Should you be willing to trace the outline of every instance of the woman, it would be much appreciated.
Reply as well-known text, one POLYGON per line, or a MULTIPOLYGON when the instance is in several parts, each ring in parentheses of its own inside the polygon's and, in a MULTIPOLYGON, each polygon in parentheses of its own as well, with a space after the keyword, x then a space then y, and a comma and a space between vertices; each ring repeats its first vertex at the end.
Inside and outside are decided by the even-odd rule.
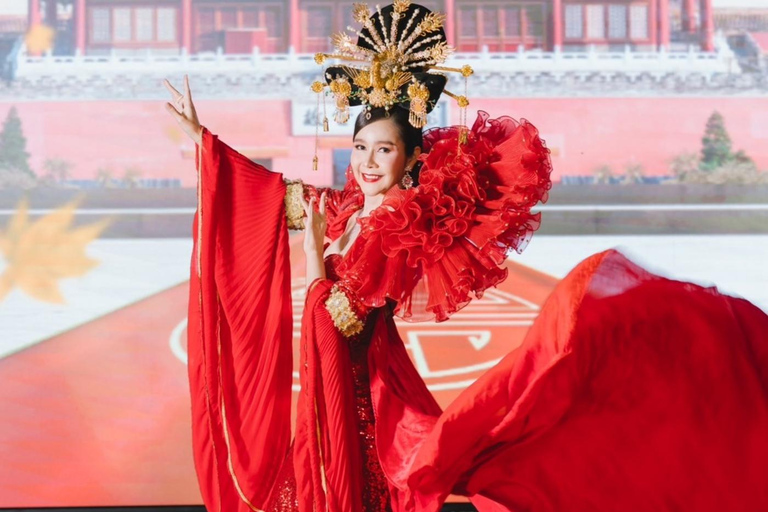
POLYGON ((186 78, 183 95, 166 83, 178 108, 166 106, 196 143, 199 186, 189 310, 189 357, 195 461, 204 500, 209 510, 437 511, 449 493, 467 495, 480 511, 559 510, 768 510, 764 478, 768 456, 768 342, 768 318, 751 304, 702 288, 653 276, 612 251, 588 258, 557 286, 523 343, 441 412, 410 361, 392 318, 443 320, 507 276, 501 265, 510 249, 520 250, 539 224, 530 207, 546 198, 550 169, 548 151, 530 123, 480 116, 468 134, 459 126, 420 134, 407 110, 372 108, 357 118, 347 185, 342 191, 324 190, 282 179, 232 150, 198 123, 186 78), (301 384, 295 438, 290 440, 291 318, 287 226, 304 223, 308 289, 301 331, 301 384))

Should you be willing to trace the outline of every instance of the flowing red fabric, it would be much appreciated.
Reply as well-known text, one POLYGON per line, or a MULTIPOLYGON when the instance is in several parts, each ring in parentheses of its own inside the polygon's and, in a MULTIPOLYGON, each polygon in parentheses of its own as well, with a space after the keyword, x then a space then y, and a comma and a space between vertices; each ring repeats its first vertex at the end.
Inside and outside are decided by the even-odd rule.
POLYGON ((282 176, 261 168, 220 141, 205 129, 196 157, 199 176, 198 206, 193 227, 194 244, 191 269, 188 321, 188 364, 192 405, 193 452, 203 500, 209 512, 262 509, 290 442, 290 414, 292 373, 292 322, 288 236, 283 204, 285 189, 282 176))
POLYGON ((447 409, 422 444, 411 467, 410 488, 417 502, 438 499, 450 488, 464 495, 482 494, 511 511, 723 511, 768 510, 768 435, 768 316, 747 301, 719 294, 716 290, 654 276, 613 250, 586 259, 555 288, 523 343, 458 397, 447 409))
MULTIPOLYGON (((529 215, 530 193, 545 197, 549 163, 531 126, 486 121, 474 127, 478 149, 487 146, 484 130, 517 138, 518 150, 465 152, 477 170, 434 177, 444 191, 474 190, 476 217, 466 217, 454 227, 442 215, 408 217, 416 207, 432 204, 429 192, 394 192, 384 202, 405 207, 405 215, 385 208, 377 230, 365 230, 333 272, 367 300, 378 296, 384 302, 370 311, 362 335, 369 341, 368 360, 379 462, 388 482, 392 512, 437 512, 450 492, 468 496, 481 512, 558 511, 768 511, 768 349, 768 316, 749 303, 706 288, 654 276, 613 250, 586 259, 561 282, 548 299, 522 345, 468 388, 443 413, 414 367, 394 324, 394 313, 402 314, 408 304, 441 319, 494 281, 499 247, 516 248, 525 241, 536 220, 529 215), (425 252, 412 237, 411 220, 423 230, 439 225, 458 234, 453 245, 443 243, 441 234, 421 239, 435 243, 425 252), (354 258, 383 265, 369 268, 368 281, 341 272, 355 267, 354 258), (484 179, 498 165, 519 175, 484 179), (445 299, 433 294, 450 286, 459 291, 445 299), (505 220, 517 210, 525 221, 519 226, 505 220), (505 196, 521 195, 509 201, 495 195, 507 182, 505 196), (449 267, 457 261, 464 261, 466 268, 449 267)), ((284 216, 282 177, 250 162, 205 130, 198 152, 200 199, 195 221, 189 318, 189 362, 195 461, 204 501, 210 511, 259 510, 267 504, 290 443, 291 343, 292 328, 287 234, 284 216)), ((336 330, 324 305, 333 281, 325 278, 311 284, 302 321, 300 374, 302 383, 293 456, 300 511, 360 512, 361 490, 348 343, 336 330)), ((355 190, 337 196, 338 204, 353 205, 355 190)), ((439 199, 452 208, 460 201, 439 199)))

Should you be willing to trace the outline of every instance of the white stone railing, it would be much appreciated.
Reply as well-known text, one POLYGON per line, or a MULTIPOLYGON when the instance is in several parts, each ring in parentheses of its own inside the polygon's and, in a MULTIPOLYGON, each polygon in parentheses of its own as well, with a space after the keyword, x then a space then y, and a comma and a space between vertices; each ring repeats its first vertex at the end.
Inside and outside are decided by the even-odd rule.
MULTIPOLYGON (((137 76, 158 75, 164 76, 182 73, 199 75, 214 74, 235 75, 239 74, 288 76, 296 74, 319 73, 320 69, 310 54, 261 54, 256 47, 251 54, 202 53, 194 55, 161 55, 148 50, 138 55, 72 56, 57 56, 47 55, 39 57, 26 56, 26 52, 20 51, 16 76, 30 80, 45 78, 55 80, 67 77, 86 79, 91 76, 108 78, 117 75, 137 76)), ((555 76, 577 73, 621 73, 632 75, 647 73, 655 75, 668 74, 688 75, 693 74, 708 76, 720 73, 740 73, 738 63, 727 45, 721 44, 717 52, 701 52, 692 48, 685 52, 654 52, 625 50, 617 52, 601 51, 591 48, 584 52, 563 52, 523 51, 500 53, 481 52, 456 54, 445 65, 455 66, 471 64, 478 75, 491 74, 551 74, 555 76)))

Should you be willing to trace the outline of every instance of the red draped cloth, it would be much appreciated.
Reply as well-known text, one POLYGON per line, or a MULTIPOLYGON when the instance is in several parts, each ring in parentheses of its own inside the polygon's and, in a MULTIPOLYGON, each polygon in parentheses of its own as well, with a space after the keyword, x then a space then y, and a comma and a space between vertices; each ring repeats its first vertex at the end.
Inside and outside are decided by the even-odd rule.
MULTIPOLYGON (((431 512, 439 510, 449 493, 468 496, 481 512, 558 511, 768 511, 768 316, 749 303, 709 289, 652 275, 612 250, 584 260, 555 288, 523 343, 441 411, 412 364, 393 318, 442 320, 506 276, 499 264, 510 249, 521 249, 539 221, 529 208, 545 197, 550 169, 546 150, 531 124, 479 118, 461 152, 450 129, 427 141, 421 185, 409 191, 393 190, 369 219, 346 256, 327 260, 329 278, 311 282, 302 319, 300 375, 301 385, 295 439, 290 441, 291 337, 290 278, 282 177, 250 162, 205 130, 198 152, 199 204, 195 220, 189 319, 189 363, 195 463, 205 504, 210 511, 258 510, 431 512), (324 306, 333 283, 341 284, 365 322, 362 334, 345 339, 324 306), (371 477, 387 486, 383 496, 371 477)), ((352 183, 331 195, 329 215, 347 219, 362 200, 352 183)))

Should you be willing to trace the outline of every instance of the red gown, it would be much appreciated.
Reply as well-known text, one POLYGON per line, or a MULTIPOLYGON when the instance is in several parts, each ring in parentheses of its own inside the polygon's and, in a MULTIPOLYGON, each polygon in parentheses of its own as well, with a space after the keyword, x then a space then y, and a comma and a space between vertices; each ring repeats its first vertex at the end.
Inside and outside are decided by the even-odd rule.
MULTIPOLYGON (((449 493, 468 496, 481 512, 661 510, 742 511, 768 510, 768 339, 768 317, 750 303, 704 288, 652 275, 612 250, 584 260, 555 288, 523 343, 441 411, 409 359, 392 317, 443 320, 507 276, 500 264, 511 249, 521 250, 539 222, 529 209, 547 196, 550 169, 548 151, 530 123, 508 119, 490 120, 482 113, 459 151, 456 128, 427 133, 419 188, 390 190, 382 206, 362 223, 361 233, 345 256, 327 260, 328 277, 310 285, 302 320, 299 398, 295 439, 290 440, 291 346, 292 319, 283 178, 250 162, 205 130, 198 152, 199 206, 195 217, 188 342, 195 464, 204 501, 210 511, 297 510, 425 512, 439 510, 449 493), (337 326, 328 297, 340 289, 363 330, 345 337, 337 326)), ((350 215, 361 206, 362 198, 352 179, 344 190, 331 192, 328 208, 330 238, 338 236, 350 215)))

